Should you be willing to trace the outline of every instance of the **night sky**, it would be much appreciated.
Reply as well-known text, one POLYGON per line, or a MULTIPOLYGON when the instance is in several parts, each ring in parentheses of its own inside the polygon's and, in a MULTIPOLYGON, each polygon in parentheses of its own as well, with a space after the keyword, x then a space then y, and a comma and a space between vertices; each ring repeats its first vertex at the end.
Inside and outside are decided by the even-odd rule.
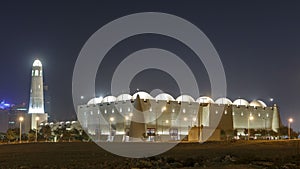
MULTIPOLYGON (((104 25, 113 20, 132 13, 153 11, 173 14, 188 20, 200 28, 208 37, 218 52, 225 70, 227 81, 227 96, 232 100, 239 98, 244 98, 249 101, 256 99, 260 99, 271 105, 275 103, 279 105, 283 123, 287 124, 287 117, 293 117, 295 122, 291 126, 298 131, 300 130, 300 114, 299 110, 300 82, 300 2, 289 3, 269 1, 252 3, 238 2, 210 2, 196 3, 180 1, 166 1, 162 3, 158 1, 139 2, 129 1, 125 3, 113 2, 86 4, 70 2, 44 3, 36 1, 18 3, 0 2, 0 47, 1 67, 0 100, 4 99, 12 103, 29 102, 30 78, 31 67, 35 58, 39 58, 43 62, 44 76, 44 83, 49 86, 49 94, 51 95, 53 116, 56 120, 70 120, 76 118, 72 100, 72 76, 75 63, 79 53, 84 44, 91 35, 104 25), (270 102, 270 98, 274 98, 274 102, 270 102)), ((139 35, 124 40, 118 44, 106 55, 102 66, 98 71, 96 82, 96 95, 103 96, 108 95, 111 74, 114 70, 112 65, 116 65, 121 62, 123 58, 135 51, 150 47, 157 47, 172 51, 181 57, 190 67, 196 75, 201 95, 210 95, 210 85, 207 74, 203 65, 185 45, 173 39, 157 35, 139 35)), ((133 93, 136 88, 150 92, 154 88, 159 88, 171 94, 176 98, 180 94, 174 80, 166 73, 156 70, 148 70, 140 73, 133 79, 130 87, 133 93)))

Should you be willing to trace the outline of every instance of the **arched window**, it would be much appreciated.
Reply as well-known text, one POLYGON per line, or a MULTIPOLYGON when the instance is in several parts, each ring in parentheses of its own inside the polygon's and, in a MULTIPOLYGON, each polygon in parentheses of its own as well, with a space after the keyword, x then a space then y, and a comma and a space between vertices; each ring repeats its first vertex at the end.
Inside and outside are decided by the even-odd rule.
POLYGON ((38 76, 38 70, 35 70, 35 76, 38 76))

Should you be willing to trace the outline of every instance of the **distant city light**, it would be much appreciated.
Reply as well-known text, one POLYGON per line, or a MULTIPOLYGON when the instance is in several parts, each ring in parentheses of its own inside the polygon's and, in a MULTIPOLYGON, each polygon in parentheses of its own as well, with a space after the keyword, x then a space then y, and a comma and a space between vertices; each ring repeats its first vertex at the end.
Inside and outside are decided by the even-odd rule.
POLYGON ((7 109, 11 107, 11 104, 4 102, 6 101, 1 101, 0 104, 0 109, 7 109))

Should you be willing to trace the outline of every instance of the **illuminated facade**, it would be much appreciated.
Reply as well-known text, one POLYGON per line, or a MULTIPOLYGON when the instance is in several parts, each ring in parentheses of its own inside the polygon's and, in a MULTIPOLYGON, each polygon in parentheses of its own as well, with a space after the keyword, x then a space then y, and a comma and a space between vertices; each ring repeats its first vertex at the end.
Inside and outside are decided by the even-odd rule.
POLYGON ((93 98, 85 105, 78 106, 78 119, 82 126, 95 140, 104 141, 132 141, 141 139, 166 141, 175 140, 180 140, 184 138, 188 135, 190 141, 201 141, 202 139, 219 140, 221 131, 233 136, 234 130, 238 131, 237 135, 245 135, 244 129, 259 129, 277 132, 281 124, 278 107, 276 105, 269 107, 263 102, 259 100, 255 100, 250 103, 243 99, 238 99, 233 102, 226 98, 221 98, 214 100, 208 97, 200 97, 196 100, 187 95, 182 95, 175 99, 171 95, 164 93, 157 95, 155 98, 145 92, 138 92, 132 96, 128 94, 123 94, 117 97, 113 96, 109 96, 102 98, 93 98))
POLYGON ((39 122, 46 122, 47 120, 47 114, 45 114, 44 107, 44 101, 43 82, 43 73, 42 64, 40 60, 36 59, 33 63, 31 75, 31 81, 30 98, 28 112, 31 116, 31 129, 36 129, 39 122))

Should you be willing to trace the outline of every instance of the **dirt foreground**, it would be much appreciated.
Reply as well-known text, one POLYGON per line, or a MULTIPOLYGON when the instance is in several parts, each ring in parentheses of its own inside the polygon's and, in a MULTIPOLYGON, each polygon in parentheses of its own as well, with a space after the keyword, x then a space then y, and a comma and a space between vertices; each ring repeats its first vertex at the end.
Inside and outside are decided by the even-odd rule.
POLYGON ((3 169, 11 168, 32 169, 34 168, 39 169, 59 168, 63 169, 84 168, 84 169, 93 168, 129 169, 136 168, 162 168, 200 168, 217 169, 221 168, 244 169, 242 168, 251 169, 262 168, 295 169, 300 168, 300 140, 268 141, 254 141, 223 142, 191 143, 181 143, 169 151, 158 156, 141 159, 133 159, 120 157, 105 151, 93 143, 68 143, 35 143, 13 144, 0 144, 0 168, 3 169))

